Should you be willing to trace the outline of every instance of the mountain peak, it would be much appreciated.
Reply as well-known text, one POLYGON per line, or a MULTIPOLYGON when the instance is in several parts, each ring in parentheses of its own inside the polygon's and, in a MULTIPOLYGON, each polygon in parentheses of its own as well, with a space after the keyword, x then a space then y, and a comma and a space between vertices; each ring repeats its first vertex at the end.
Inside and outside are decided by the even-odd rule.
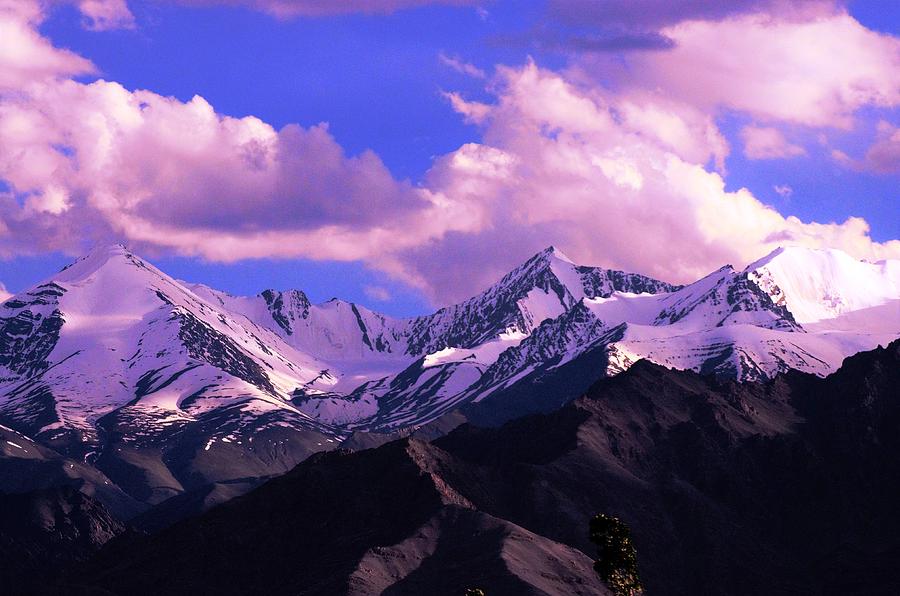
POLYGON ((895 301, 900 297, 900 267, 893 267, 888 264, 874 264, 860 260, 841 250, 830 248, 810 248, 799 246, 780 247, 765 257, 747 266, 744 271, 777 302, 784 304, 799 323, 806 324, 834 318, 850 312, 876 307, 895 301))
POLYGON ((105 261, 111 258, 121 257, 134 256, 123 243, 117 243, 97 244, 78 261, 105 261))
POLYGON ((559 249, 553 245, 551 245, 539 252, 537 256, 544 259, 550 258, 565 262, 574 265, 576 264, 564 253, 559 249))
POLYGON ((52 277, 51 281, 66 282, 77 282, 85 279, 112 263, 116 263, 136 265, 143 262, 120 243, 110 243, 96 246, 84 256, 63 268, 60 272, 52 277))
POLYGON ((77 306, 73 303, 68 304, 69 308, 80 309, 98 301, 107 303, 101 310, 114 309, 118 312, 131 311, 130 301, 136 309, 139 296, 152 296, 152 303, 158 302, 159 290, 164 286, 170 288, 164 292, 188 292, 192 291, 184 284, 180 283, 130 251, 124 244, 106 244, 97 246, 84 256, 65 267, 58 273, 45 279, 43 283, 54 283, 70 288, 74 287, 91 288, 89 292, 81 297, 88 302, 77 306), (85 299, 87 295, 93 296, 90 300, 85 299))
POLYGON ((857 263, 866 263, 866 261, 859 260, 842 250, 833 248, 815 248, 796 245, 780 246, 764 257, 752 263, 746 267, 745 271, 752 271, 778 261, 785 261, 800 267, 818 265, 822 265, 826 263, 843 263, 851 265, 857 263))

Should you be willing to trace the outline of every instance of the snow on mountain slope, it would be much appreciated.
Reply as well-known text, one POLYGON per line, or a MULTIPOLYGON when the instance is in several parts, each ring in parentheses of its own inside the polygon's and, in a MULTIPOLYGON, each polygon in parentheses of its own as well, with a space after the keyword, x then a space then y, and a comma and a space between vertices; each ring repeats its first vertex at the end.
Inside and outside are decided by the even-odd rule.
POLYGON ((448 347, 470 348, 510 333, 529 334, 544 321, 560 316, 583 298, 607 297, 616 291, 656 293, 673 291, 678 287, 644 276, 600 268, 577 266, 556 248, 551 246, 533 257, 481 294, 460 304, 442 309, 431 315, 415 319, 409 323, 409 353, 418 355, 432 353, 448 347))
POLYGON ((823 376, 837 369, 846 356, 888 343, 900 335, 900 286, 896 284, 897 261, 871 264, 855 260, 842 252, 792 248, 779 250, 739 272, 727 265, 698 281, 668 293, 646 294, 615 292, 606 297, 584 298, 556 319, 547 321, 526 339, 506 350, 464 394, 474 402, 504 391, 522 379, 530 383, 591 350, 606 350, 607 366, 600 374, 617 374, 642 358, 670 367, 750 381, 764 380, 791 368, 823 376), (795 304, 802 320, 809 321, 811 311, 829 319, 801 325, 790 308, 795 304), (830 296, 822 307, 817 296, 830 296))
MULTIPOLYGON (((398 320, 338 299, 314 305, 301 290, 266 290, 254 297, 233 296, 202 285, 178 282, 119 246, 98 249, 46 281, 0 305, 0 422, 68 456, 91 462, 140 501, 156 501, 201 483, 262 476, 289 468, 314 451, 332 448, 353 431, 389 432, 419 427, 450 411, 516 394, 516 388, 557 381, 570 362, 579 365, 579 382, 621 372, 642 357, 672 367, 745 380, 765 379, 790 368, 825 376, 848 355, 886 343, 900 335, 900 263, 863 263, 836 251, 782 248, 739 272, 728 265, 691 284, 680 287, 635 274, 577 265, 552 247, 538 253, 476 297, 422 316, 398 320)), ((503 410, 515 414, 515 403, 503 410)))
POLYGON ((164 425, 187 421, 209 408, 220 408, 227 400, 252 401, 258 408, 285 408, 302 417, 283 397, 295 388, 318 377, 325 364, 286 345, 272 330, 234 319, 121 247, 106 247, 93 252, 37 287, 7 301, 0 310, 5 352, 0 390, 0 416, 18 423, 36 437, 61 435, 76 430, 82 443, 97 441, 95 423, 105 414, 127 405, 148 411, 147 424, 164 425))
POLYGON ((884 345, 897 337, 896 333, 881 333, 875 334, 851 332, 809 333, 792 333, 744 324, 736 324, 680 334, 671 334, 657 327, 630 325, 621 339, 608 346, 614 355, 610 362, 610 372, 619 373, 639 359, 643 358, 668 367, 748 381, 764 380, 791 369, 824 376, 836 370, 847 356, 878 345, 884 345))
POLYGON ((371 432, 389 432, 420 426, 434 420, 465 401, 467 397, 463 391, 478 381, 486 367, 473 359, 451 361, 435 364, 426 364, 424 357, 415 361, 399 373, 362 385, 348 396, 312 396, 302 398, 296 402, 299 408, 311 415, 351 431, 360 430, 371 432))
POLYGON ((653 324, 658 325, 674 325, 680 328, 702 329, 733 324, 746 324, 789 331, 801 331, 790 310, 774 302, 771 296, 759 287, 746 272, 735 272, 731 266, 726 266, 699 280, 673 293, 660 302, 662 308, 653 324))
POLYGON ((847 313, 881 305, 900 297, 900 261, 895 260, 872 263, 856 260, 842 251, 831 249, 804 249, 793 247, 778 249, 764 258, 748 266, 746 270, 750 279, 771 296, 776 304, 785 306, 793 315, 796 321, 803 325, 835 318, 847 313))
POLYGON ((668 293, 680 287, 640 275, 594 267, 577 266, 556 248, 550 247, 537 254, 479 295, 431 314, 407 319, 393 319, 355 304, 333 299, 321 304, 312 304, 303 292, 267 290, 254 298, 236 297, 202 286, 191 286, 194 291, 234 313, 239 313, 260 325, 275 329, 288 344, 331 363, 343 373, 334 391, 345 394, 363 383, 394 374, 412 364, 421 356, 427 356, 423 367, 454 361, 476 362, 484 367, 492 364, 505 349, 516 345, 543 322, 561 316, 583 298, 603 299, 617 292, 668 293))
MULTIPOLYGON (((517 346, 545 322, 564 316, 583 300, 594 298, 601 300, 618 292, 670 292, 680 287, 636 274, 576 265, 557 249, 550 247, 537 254, 482 293, 462 303, 441 309, 434 314, 403 320, 392 320, 355 306, 359 327, 390 348, 383 351, 393 355, 392 364, 404 364, 400 372, 366 382, 348 395, 305 395, 297 402, 302 410, 332 424, 381 430, 425 423, 476 394, 481 376, 506 351, 517 346)), ((303 304, 302 315, 286 317, 291 322, 314 317, 315 305, 303 304)))
POLYGON ((278 291, 269 289, 254 297, 237 297, 198 285, 191 288, 231 312, 240 314, 252 321, 275 331, 289 344, 302 351, 332 362, 360 363, 367 360, 390 359, 402 355, 406 347, 398 333, 403 326, 400 322, 355 304, 337 299, 332 299, 320 304, 312 304, 301 290, 278 291))

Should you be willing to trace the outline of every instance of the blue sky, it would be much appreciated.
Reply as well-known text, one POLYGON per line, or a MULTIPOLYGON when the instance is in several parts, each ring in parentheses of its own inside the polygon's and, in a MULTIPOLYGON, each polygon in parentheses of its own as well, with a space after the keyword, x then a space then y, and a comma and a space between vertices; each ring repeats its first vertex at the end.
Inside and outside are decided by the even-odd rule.
MULTIPOLYGON (((590 84, 605 93, 623 82, 606 85, 602 75, 589 84, 574 74, 586 64, 571 46, 547 43, 548 31, 564 41, 574 30, 541 2, 497 2, 477 6, 424 6, 390 13, 280 18, 254 8, 226 6, 184 6, 176 2, 128 2, 134 27, 100 31, 88 30, 75 3, 45 13, 37 31, 58 49, 65 48, 95 64, 96 72, 71 76, 81 84, 101 79, 120 83, 128 91, 143 89, 184 102, 199 94, 220 114, 240 118, 253 115, 277 130, 295 123, 306 129, 325 122, 332 138, 349 158, 371 149, 397 183, 432 190, 435 164, 468 143, 502 146, 512 134, 478 123, 455 110, 443 92, 457 92, 469 102, 499 104, 505 83, 496 81, 495 66, 524 70, 532 59, 537 68, 573 81, 590 97, 590 84), (456 71, 441 55, 486 72, 486 80, 456 71)), ((732 106, 704 107, 731 148, 721 173, 727 192, 747 187, 759 202, 772 206, 783 216, 795 215, 805 222, 841 223, 850 215, 868 221, 871 241, 882 244, 900 237, 898 172, 875 173, 862 165, 851 167, 833 158, 836 149, 859 161, 878 136, 878 123, 898 124, 896 104, 851 106, 855 123, 848 129, 784 121, 732 106), (741 130, 746 126, 775 127, 804 149, 805 155, 788 159, 748 159, 741 149, 741 130)), ((240 294, 253 294, 267 287, 300 287, 320 301, 337 295, 395 315, 417 314, 453 297, 453 279, 430 283, 441 275, 420 264, 433 250, 438 264, 451 258, 459 232, 453 232, 389 255, 329 258, 329 250, 259 259, 255 253, 228 262, 201 249, 135 243, 160 267, 175 276, 240 294), (390 300, 373 299, 372 287, 385 289, 390 300)), ((104 239, 94 222, 77 242, 17 242, 0 264, 0 281, 16 292, 52 273, 86 245, 104 239)), ((528 243, 503 245, 500 260, 467 256, 461 265, 486 270, 466 291, 471 291, 544 244, 567 244, 566 238, 554 239, 555 224, 539 235, 540 222, 527 229, 528 243)), ((846 10, 866 28, 896 36, 900 27, 900 4, 871 1, 851 3, 846 10)), ((585 240, 571 240, 577 260, 596 260, 616 267, 631 264, 621 251, 609 262, 603 249, 579 250, 585 240)), ((30 190, 0 171, 0 186, 17 195, 20 207, 30 190)), ((475 245, 491 246, 480 227, 475 245)), ((216 210, 215 194, 200 197, 216 210)), ((615 51, 602 56, 602 60, 617 60, 615 51)), ((609 29, 600 26, 598 36, 610 36, 609 29)), ((714 171, 712 158, 701 164, 714 171)), ((37 228, 53 235, 52 225, 37 228)), ((496 219, 488 228, 503 227, 496 219)))

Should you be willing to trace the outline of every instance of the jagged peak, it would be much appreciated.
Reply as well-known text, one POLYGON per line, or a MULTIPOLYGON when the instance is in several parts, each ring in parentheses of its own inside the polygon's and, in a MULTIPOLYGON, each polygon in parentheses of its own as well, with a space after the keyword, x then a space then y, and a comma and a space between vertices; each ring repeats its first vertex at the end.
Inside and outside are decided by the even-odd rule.
POLYGON ((554 245, 551 245, 536 254, 534 258, 553 259, 564 262, 569 264, 576 265, 567 255, 554 245))
POLYGON ((349 301, 337 297, 333 297, 315 305, 321 308, 332 309, 350 308, 356 305, 349 301))
POLYGON ((516 283, 523 278, 530 279, 532 275, 537 272, 551 272, 554 276, 558 271, 570 269, 574 271, 574 269, 579 266, 572 261, 561 251, 553 245, 551 245, 532 256, 523 263, 510 271, 495 285, 505 285, 511 282, 516 283))
POLYGON ((267 288, 258 294, 268 303, 272 303, 279 298, 288 297, 294 297, 298 299, 298 301, 310 304, 309 298, 303 290, 297 289, 279 290, 272 288, 267 288))

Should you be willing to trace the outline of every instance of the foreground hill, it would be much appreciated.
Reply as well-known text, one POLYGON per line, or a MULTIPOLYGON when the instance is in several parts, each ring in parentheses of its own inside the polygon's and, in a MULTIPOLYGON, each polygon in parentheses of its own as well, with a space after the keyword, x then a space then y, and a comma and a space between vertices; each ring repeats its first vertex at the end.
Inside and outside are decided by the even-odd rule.
POLYGON ((106 542, 125 531, 125 526, 111 515, 101 503, 70 487, 60 487, 13 494, 0 494, 0 583, 4 594, 18 594, 38 592, 47 587, 62 572, 71 566, 81 563, 94 554, 106 542))
POLYGON ((464 426, 431 444, 410 438, 361 452, 338 451, 313 457, 284 476, 207 513, 148 536, 114 540, 65 584, 103 588, 105 594, 189 594, 200 590, 224 594, 458 594, 467 586, 483 587, 488 594, 542 594, 603 593, 590 567, 587 521, 600 511, 622 517, 631 526, 647 594, 895 594, 900 588, 900 515, 895 502, 900 489, 900 341, 847 359, 840 370, 824 379, 793 372, 762 383, 741 383, 675 371, 642 360, 617 377, 597 382, 585 395, 554 413, 521 419, 491 430, 464 426))

